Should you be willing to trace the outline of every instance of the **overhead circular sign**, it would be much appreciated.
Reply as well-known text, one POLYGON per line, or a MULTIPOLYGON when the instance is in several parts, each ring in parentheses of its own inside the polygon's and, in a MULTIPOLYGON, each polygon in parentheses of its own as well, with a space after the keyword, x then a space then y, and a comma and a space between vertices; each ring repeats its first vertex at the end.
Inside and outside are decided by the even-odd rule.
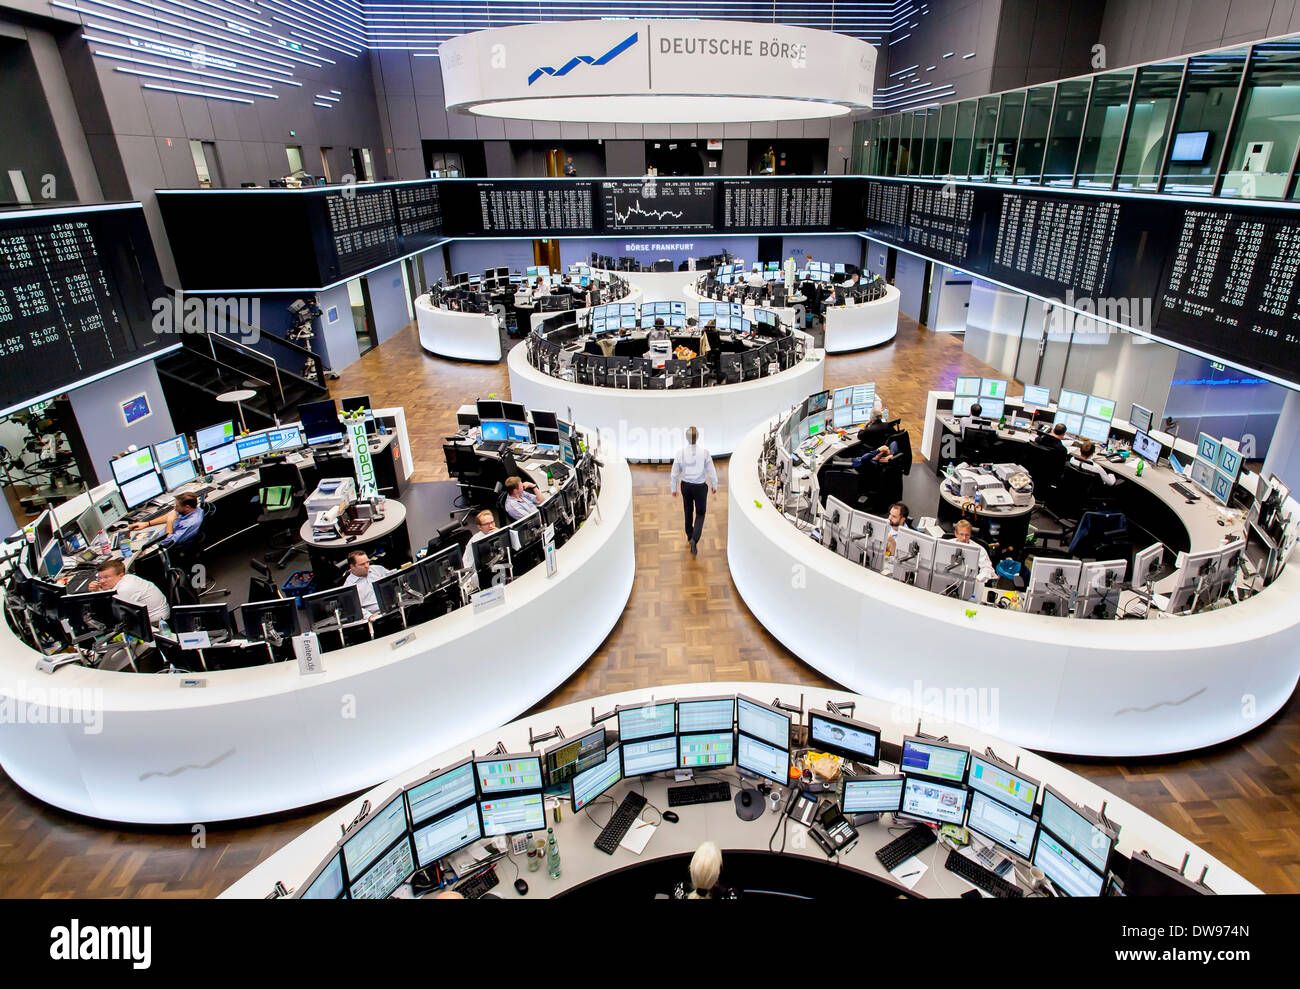
POLYGON ((439 50, 447 109, 503 118, 604 123, 717 123, 828 118, 870 107, 877 51, 865 42, 832 32, 781 25, 705 20, 600 20, 539 23, 467 33, 442 43, 439 50))

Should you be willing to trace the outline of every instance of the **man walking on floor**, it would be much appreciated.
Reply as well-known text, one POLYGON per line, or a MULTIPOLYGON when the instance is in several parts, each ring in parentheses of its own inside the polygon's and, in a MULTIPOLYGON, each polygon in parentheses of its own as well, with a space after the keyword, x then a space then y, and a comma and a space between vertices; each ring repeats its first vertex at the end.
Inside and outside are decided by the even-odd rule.
POLYGON ((705 515, 709 488, 716 494, 718 489, 717 475, 710 452, 697 444, 698 430, 693 426, 686 429, 686 445, 677 454, 672 463, 670 485, 673 497, 677 497, 679 490, 683 498, 685 529, 692 555, 696 555, 705 515))

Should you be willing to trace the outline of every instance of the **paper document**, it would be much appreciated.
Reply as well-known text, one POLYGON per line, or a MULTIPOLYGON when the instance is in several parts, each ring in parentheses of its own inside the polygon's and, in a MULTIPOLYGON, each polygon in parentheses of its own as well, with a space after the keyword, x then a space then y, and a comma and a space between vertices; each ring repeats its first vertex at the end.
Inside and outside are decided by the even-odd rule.
POLYGON ((620 843, 620 847, 639 855, 643 850, 658 827, 645 821, 638 817, 633 823, 620 843))
POLYGON ((929 868, 927 864, 921 861, 919 857, 913 856, 896 867, 890 874, 892 878, 909 889, 914 889, 917 883, 929 868))

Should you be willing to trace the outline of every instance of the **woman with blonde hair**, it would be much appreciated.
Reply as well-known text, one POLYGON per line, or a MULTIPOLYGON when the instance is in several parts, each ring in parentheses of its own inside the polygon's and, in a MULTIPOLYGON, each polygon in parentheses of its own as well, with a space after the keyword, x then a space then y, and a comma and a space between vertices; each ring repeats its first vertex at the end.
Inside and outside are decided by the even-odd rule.
POLYGON ((706 841, 698 847, 691 860, 689 868, 690 880, 679 882, 673 891, 672 899, 692 899, 731 900, 739 898, 739 891, 732 888, 721 885, 719 881, 722 867, 722 855, 716 844, 711 841, 706 841))

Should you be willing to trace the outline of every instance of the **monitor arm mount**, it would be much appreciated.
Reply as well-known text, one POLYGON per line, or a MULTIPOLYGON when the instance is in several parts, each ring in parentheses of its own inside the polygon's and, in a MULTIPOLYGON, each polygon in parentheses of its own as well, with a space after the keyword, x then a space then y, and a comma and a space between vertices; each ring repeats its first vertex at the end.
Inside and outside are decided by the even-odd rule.
POLYGON ((344 838, 366 820, 371 810, 371 805, 369 800, 364 800, 357 814, 349 825, 340 825, 341 831, 341 838, 344 838))
POLYGON ((593 727, 606 721, 615 716, 616 711, 612 710, 602 715, 597 716, 595 707, 593 705, 590 724, 593 727))
POLYGON ((922 731, 922 721, 918 719, 915 736, 922 739, 940 742, 947 742, 949 737, 947 735, 939 736, 932 736, 927 734, 922 731))
POLYGON ((826 706, 827 711, 832 714, 843 717, 852 717, 856 709, 856 701, 842 701, 838 702, 827 699, 826 706))
POLYGON ((565 740, 566 736, 558 725, 551 731, 535 735, 530 725, 529 730, 529 746, 530 750, 534 749, 538 743, 555 739, 565 740))

